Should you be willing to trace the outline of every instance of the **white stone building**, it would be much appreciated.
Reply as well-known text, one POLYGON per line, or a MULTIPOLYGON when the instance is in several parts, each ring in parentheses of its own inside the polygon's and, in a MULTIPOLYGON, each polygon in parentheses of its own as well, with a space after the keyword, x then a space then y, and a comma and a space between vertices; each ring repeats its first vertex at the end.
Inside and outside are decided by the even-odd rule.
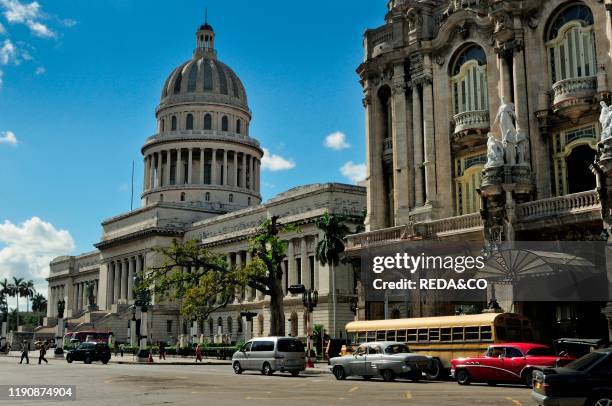
MULTIPOLYGON (((344 214, 356 219, 365 207, 365 188, 341 184, 316 184, 291 189, 262 204, 260 193, 260 170, 263 151, 258 142, 250 136, 249 127, 251 116, 244 87, 236 74, 218 59, 214 46, 215 32, 206 22, 196 32, 196 48, 191 59, 174 69, 164 85, 156 114, 158 133, 146 139, 142 150, 145 166, 141 208, 103 221, 103 234, 96 251, 72 257, 65 256, 52 260, 49 278, 49 303, 45 329, 51 329, 57 321, 57 300, 65 300, 68 330, 112 330, 119 341, 127 341, 127 322, 132 316, 134 274, 162 260, 153 249, 170 245, 173 239, 185 241, 195 239, 213 251, 226 254, 232 265, 247 264, 250 260, 247 250, 249 239, 266 218, 277 215, 281 223, 299 225, 298 230, 286 236, 289 245, 284 267, 286 334, 305 336, 305 316, 301 298, 287 293, 288 286, 300 283, 319 290, 319 303, 313 315, 314 324, 323 324, 329 332, 333 325, 330 299, 331 273, 315 260, 314 252, 319 233, 314 223, 325 211, 344 214), (87 306, 86 281, 93 281, 96 308, 87 306)), ((233 342, 245 338, 245 324, 239 312, 247 310, 257 313, 253 326, 253 335, 267 335, 269 328, 268 299, 258 292, 248 289, 228 306, 201 323, 196 334, 203 334, 209 339, 218 334, 228 335, 233 342)), ((149 318, 149 340, 176 342, 180 334, 193 334, 191 322, 180 317, 178 302, 159 302, 154 299, 149 318)), ((353 270, 348 265, 336 268, 337 307, 336 312, 336 330, 341 331, 345 323, 355 318, 350 306, 355 297, 353 270)))

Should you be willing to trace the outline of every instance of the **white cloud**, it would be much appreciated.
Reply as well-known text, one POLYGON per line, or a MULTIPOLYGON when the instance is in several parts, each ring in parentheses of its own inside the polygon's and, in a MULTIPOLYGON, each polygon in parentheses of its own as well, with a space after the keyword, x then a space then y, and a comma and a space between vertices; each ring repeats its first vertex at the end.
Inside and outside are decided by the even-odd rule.
POLYGON ((340 169, 341 174, 352 181, 354 183, 358 183, 366 178, 366 164, 356 164, 351 161, 344 164, 340 169))
MULTIPOLYGON (((0 144, 4 144, 3 143, 11 145, 16 145, 18 141, 14 133, 10 131, 5 131, 7 132, 2 132, 0 136, 0 144)), ((0 80, 1 78, 1 73, 0 75, 0 80)))
POLYGON ((261 161, 261 165, 262 169, 266 170, 275 171, 288 170, 293 168, 297 165, 290 159, 287 159, 279 155, 271 154, 267 148, 263 148, 264 154, 261 161))
POLYGON ((46 71, 46 69, 45 68, 41 66, 42 67, 38 67, 35 71, 36 76, 37 75, 41 75, 45 73, 46 71))
POLYGON ((37 217, 33 217, 28 220, 17 225, 7 220, 0 224, 0 263, 0 279, 16 277, 21 277, 27 280, 32 279, 37 286, 45 286, 44 279, 49 275, 49 262, 57 256, 69 254, 75 247, 74 240, 68 231, 56 229, 51 223, 44 221, 37 217))
POLYGON ((4 9, 4 17, 11 23, 25 24, 35 36, 50 38, 55 36, 56 34, 44 24, 40 20, 44 18, 45 16, 42 12, 40 4, 36 1, 26 4, 22 3, 18 0, 0 0, 0 4, 4 9))
POLYGON ((4 26, 0 23, 0 35, 2 35, 6 33, 6 30, 4 26))
POLYGON ((7 38, 2 44, 0 48, 0 64, 6 65, 10 63, 18 64, 19 62, 17 49, 13 43, 7 38))
POLYGON ((4 72, 0 70, 0 88, 2 88, 3 82, 3 78, 4 72))
POLYGON ((324 146, 331 149, 338 150, 347 149, 351 145, 346 142, 346 136, 343 132, 337 131, 327 135, 324 142, 324 146))

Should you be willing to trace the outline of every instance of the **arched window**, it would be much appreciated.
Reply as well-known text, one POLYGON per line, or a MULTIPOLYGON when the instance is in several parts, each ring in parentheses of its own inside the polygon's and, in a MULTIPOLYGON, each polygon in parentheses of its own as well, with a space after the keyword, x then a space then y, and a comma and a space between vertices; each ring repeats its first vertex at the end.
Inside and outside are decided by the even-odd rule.
POLYGON ((547 31, 546 43, 550 74, 552 84, 568 79, 592 76, 596 76, 596 50, 593 26, 594 22, 591 10, 583 4, 574 4, 560 10, 553 19, 547 31))
POLYGON ((237 324, 238 324, 237 328, 237 332, 240 333, 244 332, 243 331, 243 321, 242 317, 239 316, 237 319, 237 324))
POLYGON ((171 121, 171 129, 172 131, 176 131, 177 129, 177 118, 176 116, 172 116, 171 121))
POLYGON ((206 192, 205 195, 205 201, 210 201, 210 192, 206 192))
POLYGON ((233 203, 234 199, 234 196, 231 192, 229 195, 229 203, 233 203))
POLYGON ((217 322, 217 329, 216 334, 223 334, 223 322, 222 317, 218 317, 217 322))
POLYGON ((486 65, 487 64, 485 52, 482 48, 476 45, 471 45, 461 51, 450 65, 451 71, 451 85, 453 105, 453 110, 455 115, 467 112, 482 111, 488 111, 488 101, 486 65))
POLYGON ((212 118, 210 114, 206 114, 204 118, 204 129, 207 130, 211 130, 212 128, 212 118))
POLYGON ((221 130, 224 131, 228 131, 228 125, 229 127, 228 118, 227 116, 223 116, 222 119, 221 130))
POLYGON ((182 192, 180 196, 180 201, 185 201, 185 192, 182 192))
POLYGON ((595 177, 589 168, 595 158, 595 153, 599 137, 599 128, 595 125, 591 124, 585 126, 574 128, 554 134, 552 138, 553 158, 553 163, 552 167, 555 181, 553 187, 556 195, 560 196, 573 193, 595 189, 595 177))
POLYGON ((239 134, 241 133, 241 120, 239 119, 237 120, 236 121, 236 133, 239 134))
POLYGON ((210 336, 214 336, 214 323, 212 318, 209 318, 208 320, 209 330, 209 334, 210 336))
POLYGON ((481 172, 487 160, 486 155, 482 154, 480 155, 473 155, 456 158, 454 162, 455 205, 456 211, 456 215, 463 215, 478 212, 480 209, 480 199, 477 190, 480 186, 481 180, 481 172))
POLYGON ((193 113, 192 115, 191 113, 187 115, 186 122, 186 129, 189 130, 193 130, 194 124, 194 120, 193 113))

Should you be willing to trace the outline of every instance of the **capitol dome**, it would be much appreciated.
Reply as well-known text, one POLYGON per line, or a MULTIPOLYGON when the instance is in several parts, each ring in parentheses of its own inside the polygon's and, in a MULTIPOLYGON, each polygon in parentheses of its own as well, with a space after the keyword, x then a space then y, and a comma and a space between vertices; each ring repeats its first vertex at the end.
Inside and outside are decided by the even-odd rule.
POLYGON ((251 113, 248 107, 245 88, 235 72, 225 64, 219 61, 214 45, 215 35, 213 28, 206 22, 196 30, 196 46, 191 59, 174 69, 164 83, 160 103, 156 109, 157 133, 147 138, 142 148, 145 170, 143 192, 141 196, 143 206, 163 202, 176 203, 210 208, 218 214, 256 205, 261 202, 260 187, 260 174, 263 151, 258 142, 250 136, 251 113))

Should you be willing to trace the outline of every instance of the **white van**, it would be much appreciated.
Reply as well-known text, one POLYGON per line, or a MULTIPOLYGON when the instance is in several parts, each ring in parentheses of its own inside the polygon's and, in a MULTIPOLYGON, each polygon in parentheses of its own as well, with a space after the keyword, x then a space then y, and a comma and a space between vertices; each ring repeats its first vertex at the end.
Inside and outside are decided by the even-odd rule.
POLYGON ((275 371, 288 372, 295 376, 305 369, 305 351, 303 343, 298 339, 290 337, 258 337, 248 341, 237 351, 233 354, 232 361, 232 365, 235 373, 240 374, 246 370, 258 370, 265 375, 272 375, 275 371))

